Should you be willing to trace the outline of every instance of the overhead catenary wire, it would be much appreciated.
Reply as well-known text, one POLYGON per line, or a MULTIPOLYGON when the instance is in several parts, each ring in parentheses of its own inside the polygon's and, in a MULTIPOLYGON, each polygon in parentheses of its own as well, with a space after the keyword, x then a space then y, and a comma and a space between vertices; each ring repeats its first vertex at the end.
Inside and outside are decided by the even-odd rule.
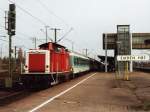
MULTIPOLYGON (((49 9, 49 7, 47 7, 47 5, 45 5, 41 0, 38 0, 39 3, 40 3, 40 5, 42 5, 50 15, 52 15, 61 21, 61 22, 64 23, 67 27, 70 27, 69 24, 65 20, 55 14, 54 12, 49 9)), ((57 42, 61 41, 63 39, 73 30, 73 27, 71 27, 68 32, 65 33, 57 42)), ((37 1, 37 0, 36 0, 37 1)))
POLYGON ((25 9, 21 7, 21 6, 10 0, 7 0, 11 3, 15 3, 16 7, 17 7, 24 12, 36 20, 40 23, 44 25, 44 26, 47 25, 46 23, 37 17, 33 15, 25 9))
POLYGON ((58 19, 62 22, 68 27, 69 27, 69 24, 63 19, 57 15, 46 6, 48 5, 46 5, 40 0, 35 0, 37 1, 43 6, 50 15, 52 15, 58 19))
POLYGON ((9 41, 2 39, 0 39, 0 40, 5 42, 9 42, 9 41))
MULTIPOLYGON (((33 18, 37 20, 39 22, 45 26, 47 26, 45 22, 38 18, 33 15, 23 8, 17 4, 15 2, 16 6, 17 7, 21 10, 25 12, 25 13, 29 15, 33 18)), ((26 35, 27 37, 31 37, 33 36, 28 36, 25 34, 19 32, 19 33, 25 36, 26 35)), ((9 2, 14 3, 13 1, 9 0, 8 0, 9 2)), ((39 39, 38 41, 40 41, 39 39)), ((18 32, 17 32, 17 33, 18 33, 18 32)))
MULTIPOLYGON (((0 41, 3 41, 6 42, 8 44, 9 42, 8 40, 2 39, 0 38, 0 41)), ((0 27, 6 29, 5 26, 2 25, 0 25, 0 27)), ((5 14, 5 10, 2 9, 0 9, 1 11, 4 11, 5 14)), ((17 37, 18 38, 18 37, 17 37)), ((19 40, 19 39, 18 39, 19 40)), ((27 47, 26 48, 27 48, 27 47)))
MULTIPOLYGON (((10 42, 8 40, 0 39, 0 41, 2 41, 8 43, 10 42)), ((20 39, 17 39, 21 41, 24 40, 23 38, 19 37, 16 37, 20 39)), ((31 48, 29 48, 24 45, 23 44, 24 48, 29 49, 31 48)))
POLYGON ((14 48, 15 46, 19 48, 31 49, 29 48, 24 45, 17 45, 13 46, 14 48))
MULTIPOLYGON (((30 36, 21 32, 15 32, 25 37, 29 37, 29 39, 27 40, 29 40, 34 36, 30 36)), ((40 41, 45 39, 39 38, 38 38, 37 41, 42 42, 44 41, 40 41)), ((19 38, 24 39, 26 38, 21 38, 19 35, 19 38)), ((17 36, 17 38, 18 38, 18 37, 17 36)))
MULTIPOLYGON (((0 8, 0 11, 4 12, 4 14, 7 13, 8 15, 8 11, 4 10, 5 9, 0 8)), ((18 17, 19 14, 17 14, 17 18, 21 18, 21 16, 18 17)), ((11 18, 15 18, 13 17, 8 17, 11 18)), ((25 24, 27 23, 21 22, 25 24)), ((34 22, 30 23, 33 24, 33 23, 34 22)), ((8 18, 7 16, 6 18, 8 18)), ((18 12, 17 11, 17 13, 18 13, 18 12)), ((5 14, 5 16, 6 16, 6 15, 5 14)))
MULTIPOLYGON (((30 36, 24 33, 20 32, 17 31, 16 34, 19 34, 26 37, 33 37, 31 36, 30 36)), ((5 28, 5 27, 0 25, 0 27, 5 28)), ((19 36, 19 38, 20 38, 20 37, 19 36)))
MULTIPOLYGON (((8 0, 10 3, 15 3, 17 8, 18 8, 30 16, 35 19, 39 22, 44 25, 46 25, 46 23, 37 17, 31 14, 30 12, 23 8, 19 5, 14 2, 16 1, 8 0)), ((50 11, 48 7, 39 0, 42 5, 45 6, 45 7, 50 14, 56 17, 68 26, 69 26, 64 20, 51 11, 50 11)), ((2 26, 3 27, 5 28, 6 27, 2 26)), ((27 37, 32 37, 30 36, 29 36, 27 37)), ((4 9, 3 11, 5 11, 4 9)), ((17 31, 17 33, 18 33, 18 32, 17 31)))
MULTIPOLYGON (((25 40, 26 39, 19 37, 21 36, 15 36, 18 40, 23 41, 21 40, 25 40)), ((4 39, 0 39, 0 40, 8 43, 9 41, 4 39)), ((24 46, 25 46, 25 45, 24 44, 24 46)), ((26 48, 27 48, 27 47, 26 46, 26 48)), ((28 47, 28 49, 29 49, 29 48, 28 47)))
MULTIPOLYGON (((31 38, 32 36, 30 36, 21 32, 16 32, 17 35, 19 33, 21 35, 26 37, 30 37, 31 38)), ((17 36, 17 38, 23 39, 22 40, 26 40, 24 38, 22 38, 20 36, 19 37, 17 36)), ((5 28, 4 26, 0 26, 0 27, 5 28)), ((38 41, 42 42, 42 41, 40 41, 40 39, 38 39, 38 41)), ((16 36, 15 37, 16 37, 16 36)), ((4 41, 5 41, 5 40, 4 41)))
MULTIPOLYGON (((47 26, 46 23, 37 17, 33 15, 29 12, 23 8, 21 6, 10 0, 8 0, 9 2, 14 3, 15 3, 17 8, 18 8, 30 16, 35 19, 39 22, 45 26, 47 26)), ((49 12, 49 14, 54 16, 60 20, 67 26, 69 26, 64 20, 51 11, 49 9, 46 5, 39 0, 40 4, 49 12)))
MULTIPOLYGON (((21 32, 16 32, 16 35, 18 33, 23 36, 28 37, 33 37, 31 36, 30 36, 21 32)), ((21 36, 18 37, 17 35, 17 38, 24 39, 24 38, 19 37, 21 36)), ((0 26, 0 27, 5 28, 4 26, 0 26)), ((16 37, 16 36, 15 35, 15 37, 16 37)))
POLYGON ((57 42, 59 42, 65 38, 73 29, 74 28, 70 28, 69 31, 64 34, 57 42))

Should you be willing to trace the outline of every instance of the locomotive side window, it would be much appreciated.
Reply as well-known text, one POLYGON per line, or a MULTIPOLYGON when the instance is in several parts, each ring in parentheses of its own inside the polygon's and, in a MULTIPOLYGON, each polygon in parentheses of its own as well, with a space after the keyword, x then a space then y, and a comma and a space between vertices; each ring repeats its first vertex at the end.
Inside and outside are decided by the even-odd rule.
POLYGON ((61 48, 55 47, 55 52, 61 52, 63 50, 61 48))

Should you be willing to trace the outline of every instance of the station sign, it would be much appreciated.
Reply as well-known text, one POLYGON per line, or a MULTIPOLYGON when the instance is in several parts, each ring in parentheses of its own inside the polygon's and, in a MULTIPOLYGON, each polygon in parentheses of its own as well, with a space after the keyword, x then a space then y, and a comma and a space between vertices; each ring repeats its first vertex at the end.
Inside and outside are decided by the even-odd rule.
POLYGON ((150 56, 148 55, 118 55, 117 57, 117 61, 150 61, 150 56))

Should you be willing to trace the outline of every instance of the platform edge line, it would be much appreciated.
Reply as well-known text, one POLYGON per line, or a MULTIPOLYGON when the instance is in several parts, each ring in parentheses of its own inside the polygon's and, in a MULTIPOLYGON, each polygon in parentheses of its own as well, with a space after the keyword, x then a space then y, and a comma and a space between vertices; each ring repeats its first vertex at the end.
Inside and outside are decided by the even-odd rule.
POLYGON ((37 106, 31 110, 27 111, 30 112, 34 112, 47 104, 51 102, 55 99, 61 96, 74 88, 87 80, 97 74, 95 73, 86 78, 82 80, 73 86, 69 88, 64 91, 63 91, 60 93, 51 98, 37 106))

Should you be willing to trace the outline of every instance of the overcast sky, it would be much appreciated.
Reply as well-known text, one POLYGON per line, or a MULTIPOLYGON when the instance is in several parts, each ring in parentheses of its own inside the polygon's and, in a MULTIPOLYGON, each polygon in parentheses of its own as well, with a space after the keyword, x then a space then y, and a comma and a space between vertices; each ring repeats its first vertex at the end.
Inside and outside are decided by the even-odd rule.
MULTIPOLYGON (((54 27, 62 29, 58 33, 58 39, 60 38, 67 32, 72 28, 74 29, 65 37, 74 42, 74 47, 75 51, 83 52, 85 48, 89 49, 89 54, 94 55, 92 54, 97 54, 104 55, 104 51, 102 49, 102 33, 107 32, 116 32, 116 24, 129 24, 131 27, 131 32, 150 32, 150 0, 11 0, 16 3, 17 7, 16 12, 17 13, 16 36, 13 37, 13 46, 15 45, 19 46, 23 45, 27 48, 33 48, 34 46, 31 39, 32 37, 36 37, 40 39, 45 39, 45 35, 40 29, 44 28, 44 23, 52 28, 54 27), (36 17, 40 20, 38 20, 32 17, 20 9, 24 9, 33 15, 32 16, 36 17)), ((4 10, 8 10, 8 6, 10 2, 7 0, 0 0, 0 35, 6 35, 6 32, 2 26, 4 26, 4 10)), ((3 51, 7 56, 8 47, 8 43, 0 40, 0 47, 3 47, 3 51)), ((65 39, 59 43, 61 43, 71 49, 71 43, 65 39)), ((53 31, 49 30, 47 35, 51 38, 54 38, 54 34, 53 31)), ((36 44, 42 44, 46 40, 41 40, 36 44)), ((109 52, 109 55, 113 55, 113 52, 109 52)), ((7 39, 9 38, 0 37, 1 38, 7 39)), ((141 52, 143 51, 138 51, 141 52)))

